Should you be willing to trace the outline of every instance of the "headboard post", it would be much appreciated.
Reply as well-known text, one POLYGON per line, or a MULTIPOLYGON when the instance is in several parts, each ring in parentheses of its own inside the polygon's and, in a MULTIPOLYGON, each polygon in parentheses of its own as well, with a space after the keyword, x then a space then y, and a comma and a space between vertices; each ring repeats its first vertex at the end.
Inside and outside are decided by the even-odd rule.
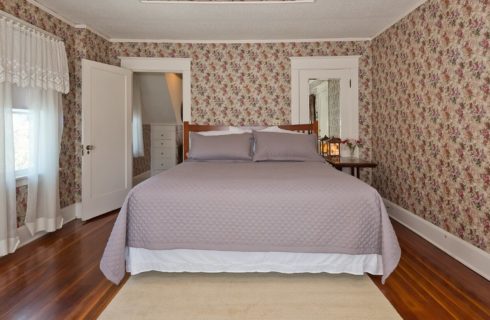
POLYGON ((319 132, 318 131, 318 121, 314 121, 312 124, 312 134, 316 134, 318 137, 319 132))

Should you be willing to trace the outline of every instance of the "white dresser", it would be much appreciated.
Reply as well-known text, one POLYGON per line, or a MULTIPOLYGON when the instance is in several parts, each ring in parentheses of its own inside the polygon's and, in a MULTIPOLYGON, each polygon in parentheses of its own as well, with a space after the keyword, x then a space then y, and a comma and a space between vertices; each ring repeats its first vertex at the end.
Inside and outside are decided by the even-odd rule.
POLYGON ((151 176, 155 175, 165 170, 173 167, 177 164, 178 156, 177 132, 178 129, 176 124, 169 124, 151 123, 151 176))

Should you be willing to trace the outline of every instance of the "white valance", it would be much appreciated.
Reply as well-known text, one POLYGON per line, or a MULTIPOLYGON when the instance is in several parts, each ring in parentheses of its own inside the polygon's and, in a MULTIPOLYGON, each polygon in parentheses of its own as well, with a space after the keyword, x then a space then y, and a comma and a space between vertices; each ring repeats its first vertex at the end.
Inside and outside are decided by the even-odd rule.
POLYGON ((21 87, 29 87, 47 89, 52 89, 61 93, 69 93, 69 77, 68 66, 65 47, 63 41, 54 36, 51 36, 26 23, 20 22, 16 19, 4 14, 3 13, 0 17, 0 83, 5 82, 9 82, 21 87))

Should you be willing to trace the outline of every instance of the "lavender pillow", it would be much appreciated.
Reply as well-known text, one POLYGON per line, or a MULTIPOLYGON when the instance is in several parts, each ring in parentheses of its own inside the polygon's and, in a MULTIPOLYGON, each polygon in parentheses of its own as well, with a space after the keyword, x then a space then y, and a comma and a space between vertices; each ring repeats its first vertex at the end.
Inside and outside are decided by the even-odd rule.
POLYGON ((194 160, 252 160, 251 148, 253 139, 253 135, 250 133, 234 134, 211 136, 205 136, 191 132, 190 135, 190 149, 188 154, 188 158, 194 160))
POLYGON ((297 134, 270 132, 262 132, 254 131, 255 147, 255 152, 253 157, 253 161, 325 161, 318 153, 317 148, 317 135, 297 134))

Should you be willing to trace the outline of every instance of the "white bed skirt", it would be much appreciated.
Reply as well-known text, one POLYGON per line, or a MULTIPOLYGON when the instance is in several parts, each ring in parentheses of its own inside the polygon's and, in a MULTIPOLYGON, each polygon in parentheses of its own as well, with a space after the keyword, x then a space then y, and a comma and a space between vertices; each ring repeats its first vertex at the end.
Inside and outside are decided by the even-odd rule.
POLYGON ((127 270, 133 275, 143 272, 151 271, 170 272, 203 272, 208 273, 229 272, 234 273, 257 272, 302 273, 347 273, 357 275, 368 273, 376 275, 383 275, 383 268, 381 256, 376 254, 357 255, 341 254, 274 252, 246 252, 178 249, 172 250, 152 250, 128 247, 126 252, 127 270))

